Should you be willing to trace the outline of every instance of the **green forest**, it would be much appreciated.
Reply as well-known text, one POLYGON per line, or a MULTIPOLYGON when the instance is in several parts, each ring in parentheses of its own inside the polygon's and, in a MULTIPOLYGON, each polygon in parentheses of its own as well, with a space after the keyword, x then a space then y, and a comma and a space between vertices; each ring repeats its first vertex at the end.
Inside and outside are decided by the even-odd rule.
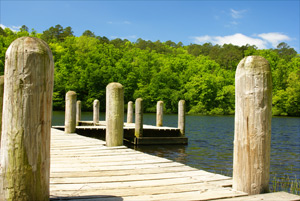
POLYGON ((87 30, 79 37, 74 35, 71 27, 54 26, 40 33, 23 25, 17 33, 8 28, 0 29, 0 73, 4 74, 5 62, 5 52, 12 41, 19 37, 26 36, 38 37, 47 42, 53 53, 55 64, 55 80, 53 96, 53 110, 64 110, 64 101, 66 92, 70 90, 76 91, 78 100, 82 101, 82 110, 91 110, 94 99, 100 100, 100 110, 105 112, 105 96, 106 86, 111 82, 120 82, 124 87, 124 102, 133 101, 139 97, 143 98, 145 112, 156 112, 156 102, 160 100, 164 101, 165 112, 177 112, 178 102, 181 98, 186 100, 187 112, 191 114, 220 115, 227 115, 234 114, 235 100, 235 70, 240 60, 246 56, 253 55, 260 55, 268 60, 272 69, 273 89, 273 115, 279 115, 300 116, 300 57, 294 49, 284 42, 280 43, 276 49, 259 49, 255 46, 247 45, 239 47, 231 44, 215 45, 208 43, 200 45, 196 44, 184 45, 180 42, 176 43, 169 40, 165 42, 144 40, 140 38, 133 42, 118 38, 111 40, 104 36, 96 36, 92 31, 87 30))

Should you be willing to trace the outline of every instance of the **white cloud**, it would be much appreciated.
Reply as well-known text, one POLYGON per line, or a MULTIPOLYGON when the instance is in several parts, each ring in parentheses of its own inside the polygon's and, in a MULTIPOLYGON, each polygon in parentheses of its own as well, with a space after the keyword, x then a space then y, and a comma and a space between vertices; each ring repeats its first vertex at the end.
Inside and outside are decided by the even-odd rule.
POLYGON ((262 49, 266 48, 266 46, 265 41, 261 40, 262 39, 252 38, 247 36, 240 33, 235 33, 237 34, 226 36, 219 36, 215 37, 216 41, 216 43, 221 45, 226 44, 230 44, 230 43, 234 45, 241 46, 248 44, 257 46, 258 48, 262 49))
POLYGON ((20 26, 14 26, 8 27, 2 24, 0 24, 0 26, 2 29, 9 28, 10 29, 14 32, 20 31, 18 30, 22 27, 20 26))
POLYGON ((262 49, 265 48, 266 48, 265 43, 263 40, 249 37, 244 35, 240 33, 237 33, 233 35, 223 36, 211 36, 205 35, 207 36, 194 37, 195 41, 193 42, 197 43, 201 43, 210 42, 214 44, 218 44, 221 45, 226 44, 230 44, 230 43, 234 45, 241 46, 248 44, 252 45, 256 45, 257 47, 262 49))
POLYGON ((274 48, 276 48, 279 43, 283 41, 289 41, 292 39, 288 36, 280 33, 274 32, 270 33, 264 33, 257 35, 260 37, 270 43, 271 43, 274 48))
POLYGON ((235 19, 242 18, 244 13, 248 11, 244 9, 245 10, 238 10, 230 9, 230 15, 233 16, 231 17, 235 19))
POLYGON ((225 44, 231 44, 239 46, 247 45, 247 44, 256 46, 260 49, 265 49, 272 45, 272 47, 276 48, 279 43, 284 41, 291 40, 289 36, 282 34, 278 33, 274 33, 270 32, 272 33, 263 33, 256 36, 258 37, 251 37, 238 33, 232 35, 224 36, 211 36, 207 35, 203 36, 193 37, 195 43, 200 44, 210 42, 214 44, 224 45, 225 44))
POLYGON ((214 37, 206 35, 204 36, 194 37, 196 43, 205 43, 214 41, 213 37, 214 39, 214 37))

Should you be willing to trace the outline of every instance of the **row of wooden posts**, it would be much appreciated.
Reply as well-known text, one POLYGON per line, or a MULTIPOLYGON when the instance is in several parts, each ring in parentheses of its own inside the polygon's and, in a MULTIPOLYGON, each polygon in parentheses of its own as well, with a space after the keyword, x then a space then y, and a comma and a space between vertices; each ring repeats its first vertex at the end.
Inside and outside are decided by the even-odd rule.
MULTIPOLYGON (((123 86, 119 83, 114 82, 109 84, 106 89, 106 133, 106 146, 119 146, 123 145, 124 106, 124 90, 123 86)), ((66 92, 65 123, 65 133, 76 133, 76 126, 78 126, 81 119, 81 101, 77 99, 76 92, 72 91, 66 92)), ((143 137, 143 98, 137 98, 135 102, 135 137, 143 137)), ((178 127, 182 136, 185 134, 185 100, 180 100, 178 104, 178 127)), ((158 127, 163 127, 163 101, 157 101, 156 126, 158 127)), ((100 102, 96 99, 93 103, 93 123, 95 126, 99 124, 99 116, 100 102)), ((127 123, 133 123, 133 102, 129 100, 127 110, 127 123)))
MULTIPOLYGON (((14 41, 7 50, 5 60, 4 89, 3 99, 2 126, 2 131, 0 155, 0 200, 16 200, 20 201, 49 200, 50 152, 50 144, 54 66, 53 57, 50 49, 46 43, 39 38, 23 37, 14 41)), ((235 119, 233 169, 233 189, 246 192, 250 194, 264 193, 268 191, 270 158, 271 122, 272 82, 269 63, 264 58, 257 56, 249 56, 240 61, 236 71, 235 82, 235 119)), ((123 121, 123 103, 119 107, 111 106, 120 100, 123 95, 122 87, 116 83, 108 86, 108 90, 113 90, 107 94, 107 106, 106 117, 108 130, 124 128, 113 128, 116 121, 123 121)), ((136 115, 140 112, 142 108, 136 108, 136 115)), ((142 122, 142 119, 136 118, 136 122, 142 122)))

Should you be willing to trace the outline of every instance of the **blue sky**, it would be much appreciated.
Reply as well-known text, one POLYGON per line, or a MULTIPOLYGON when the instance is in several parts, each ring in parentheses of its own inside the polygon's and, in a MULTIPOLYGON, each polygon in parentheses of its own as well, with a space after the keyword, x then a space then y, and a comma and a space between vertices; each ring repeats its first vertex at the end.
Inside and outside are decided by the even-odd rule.
POLYGON ((161 1, 157 0, 149 1, 144 0, 126 1, 108 1, 98 0, 88 1, 74 0, 60 1, 56 0, 48 1, 44 0, 40 1, 37 0, 33 1, 0 0, 1 11, 0 20, 0 26, 18 30, 20 26, 25 25, 31 30, 33 28, 40 33, 49 28, 58 24, 64 27, 71 26, 76 36, 80 36, 85 30, 90 30, 100 36, 105 36, 110 39, 118 38, 127 39, 134 42, 139 38, 154 41, 158 40, 163 41, 171 40, 177 43, 180 41, 185 45, 192 43, 202 44, 206 42, 217 44, 231 43, 237 45, 244 45, 246 44, 255 45, 259 48, 276 48, 277 44, 281 42, 285 42, 292 47, 299 53, 300 48, 299 33, 300 16, 299 12, 300 6, 299 0, 287 1, 289 0, 245 1, 213 1, 196 0, 190 1, 161 1))

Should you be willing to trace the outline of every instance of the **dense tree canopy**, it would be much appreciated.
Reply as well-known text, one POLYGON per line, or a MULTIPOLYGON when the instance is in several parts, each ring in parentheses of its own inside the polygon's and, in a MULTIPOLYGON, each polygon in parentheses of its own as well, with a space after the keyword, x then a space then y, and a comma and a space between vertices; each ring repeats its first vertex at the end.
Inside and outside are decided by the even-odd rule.
POLYGON ((87 30, 79 37, 75 37, 71 27, 63 28, 60 24, 48 29, 41 33, 37 33, 34 29, 29 33, 27 28, 24 24, 18 32, 14 32, 7 28, 3 30, 0 26, 0 71, 3 75, 4 69, 5 52, 12 41, 19 37, 26 36, 40 37, 47 42, 53 53, 55 64, 55 70, 54 101, 53 105, 55 110, 63 110, 65 93, 69 90, 75 90, 83 105, 83 109, 90 110, 94 99, 99 99, 101 103, 101 111, 105 110, 105 88, 111 82, 119 82, 125 87, 125 102, 141 97, 144 99, 145 112, 154 112, 157 100, 163 100, 166 112, 176 112, 179 99, 186 99, 188 113, 213 114, 234 114, 235 91, 234 80, 236 67, 242 58, 249 55, 260 55, 267 59, 271 65, 273 81, 273 115, 287 115, 300 116, 300 58, 296 51, 285 43, 280 43, 276 49, 259 50, 257 47, 248 45, 240 47, 231 44, 217 45, 206 43, 202 45, 192 44, 185 46, 180 42, 176 43, 169 40, 165 42, 157 41, 146 41, 140 38, 134 43, 119 38, 111 40, 104 36, 96 36, 92 31, 87 30))

